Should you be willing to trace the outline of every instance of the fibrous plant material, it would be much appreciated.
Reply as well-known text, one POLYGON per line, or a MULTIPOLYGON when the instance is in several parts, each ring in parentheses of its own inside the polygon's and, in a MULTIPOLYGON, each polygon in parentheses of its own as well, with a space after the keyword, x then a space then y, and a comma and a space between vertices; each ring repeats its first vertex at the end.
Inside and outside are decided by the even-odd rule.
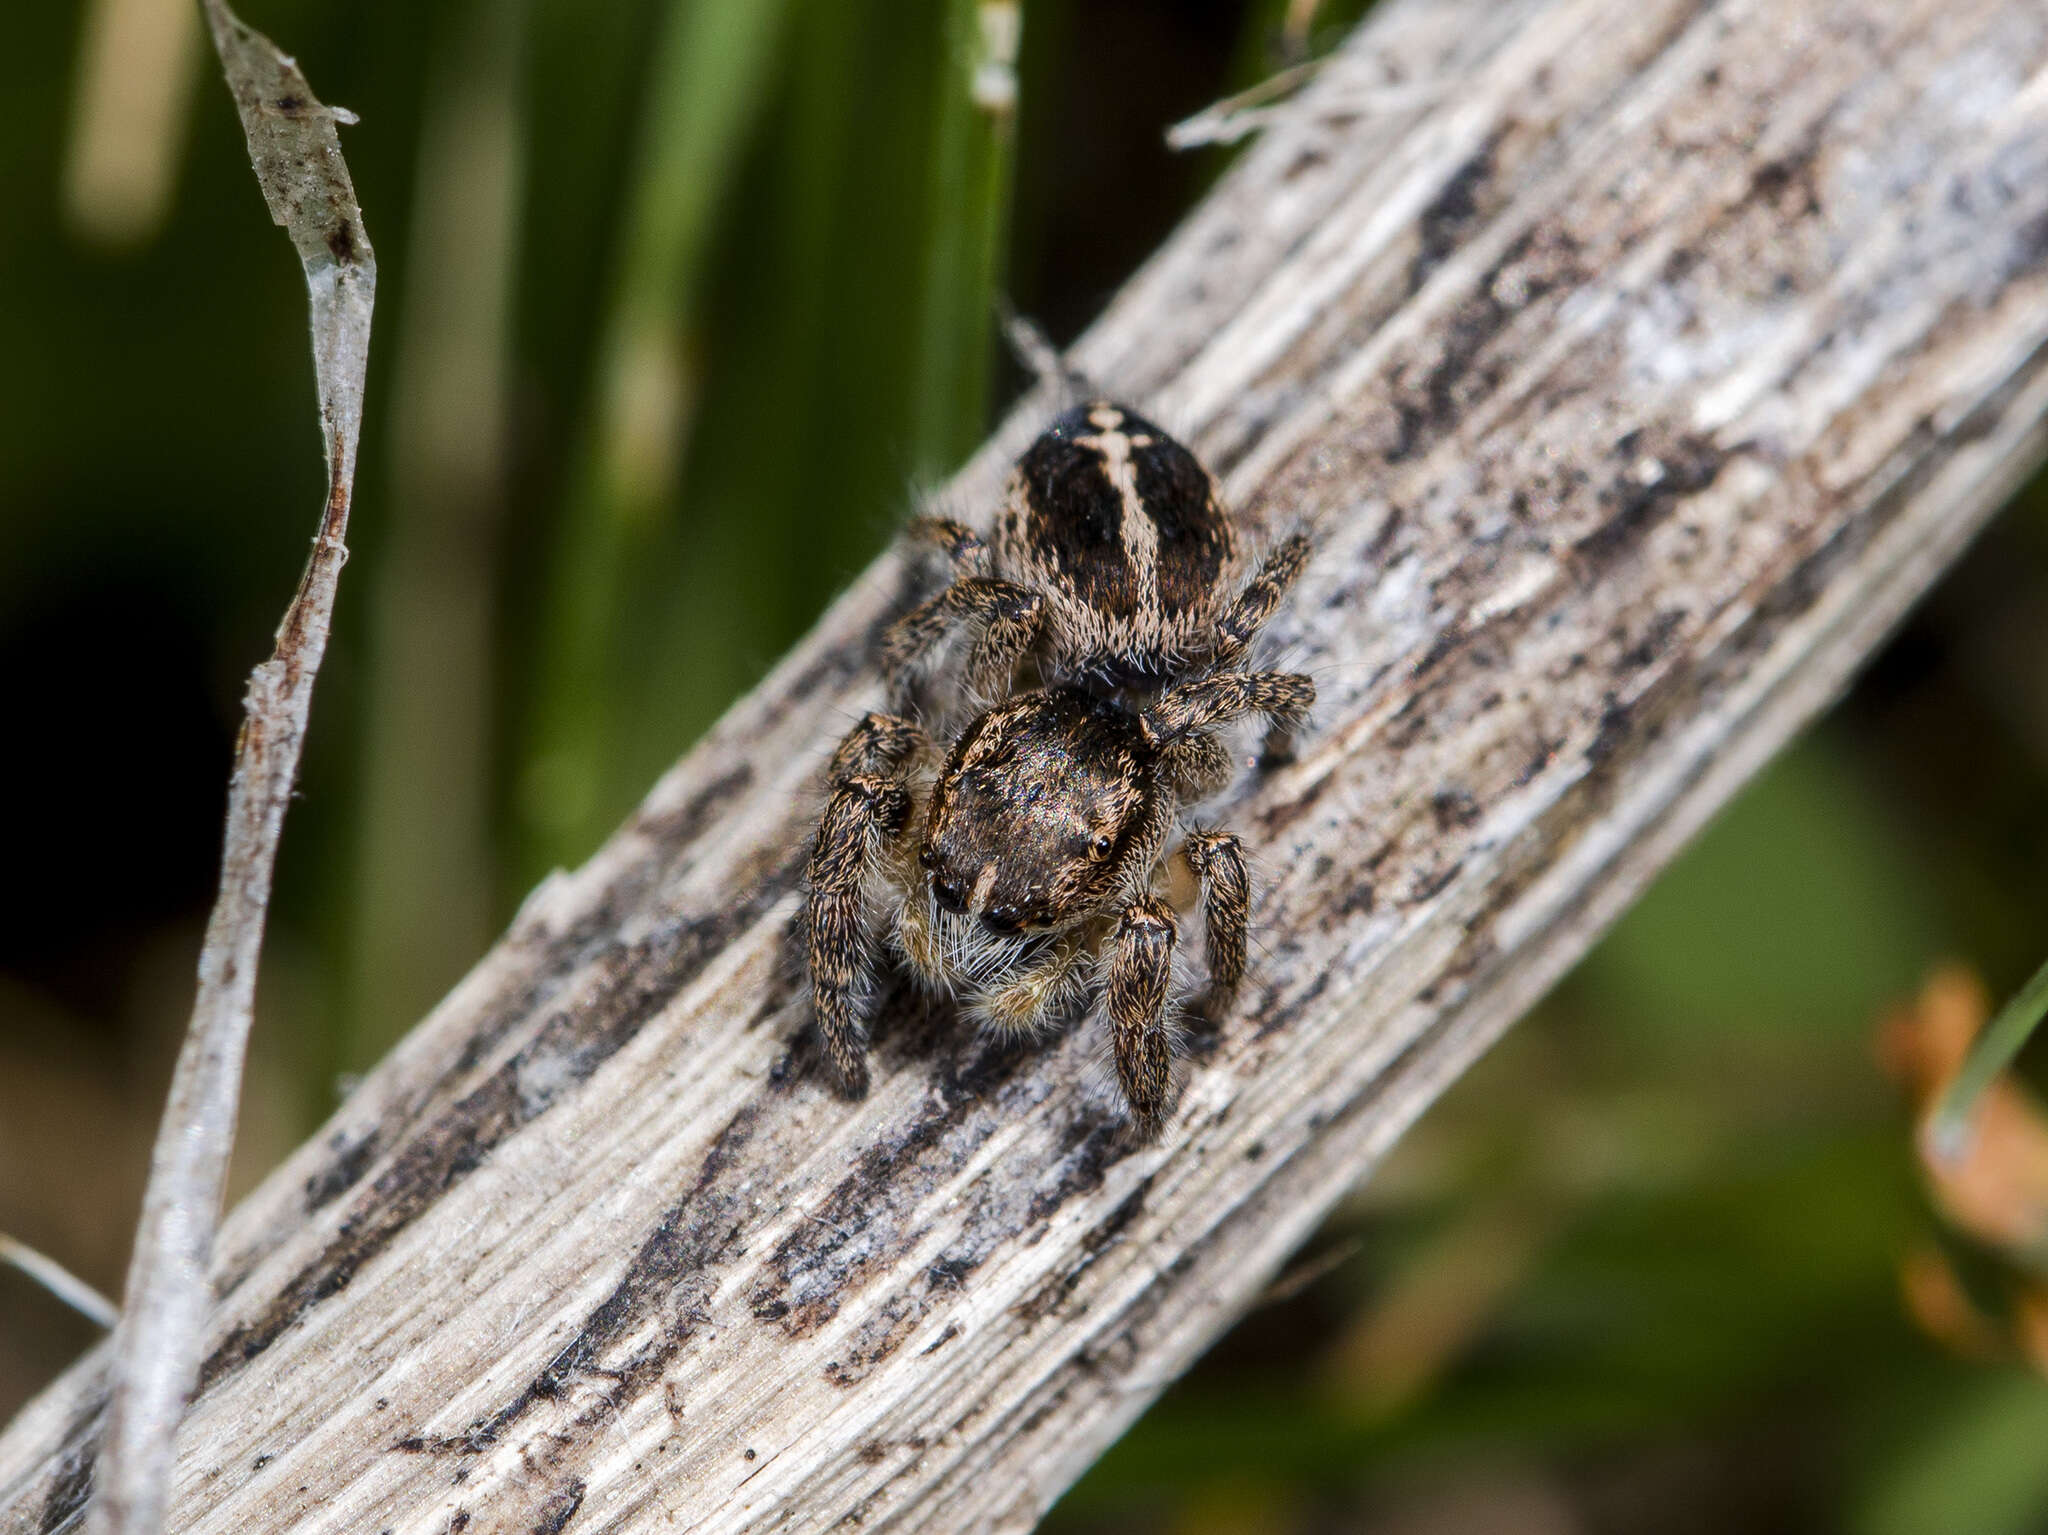
MULTIPOLYGON (((890 555, 668 776, 598 856, 534 892, 504 940, 230 1222, 214 1274, 220 1298, 176 1480, 176 1523, 189 1531, 927 1529, 1022 1530, 1255 1297, 1328 1208, 1464 1066, 1567 967, 1687 837, 1826 701, 2041 455, 2048 388, 2048 17, 2030 0, 1391 0, 1294 100, 1076 349, 1077 368, 1184 439, 1261 537, 1306 524, 1318 551, 1273 627, 1271 656, 1314 677, 1320 699, 1292 764, 1241 784, 1214 807, 1242 839, 1257 897, 1245 984, 1153 1146, 1133 1145, 1099 1091, 1101 1032, 1087 1025, 1023 1051, 983 1038, 901 989, 878 1009, 870 1096, 850 1105, 823 1078, 791 924, 831 743, 883 696, 872 645, 921 593, 890 555), (1398 110, 1355 110, 1394 79, 1442 85, 1398 110)), ((0 1444, 0 1519, 53 1530, 75 1513, 105 1376, 97 1355, 36 1402, 0 1444)), ((1055 412, 1032 399, 955 482, 947 506, 985 516, 1007 468, 1055 412)))
POLYGON ((215 0, 205 0, 206 17, 242 122, 252 163, 274 220, 289 232, 305 270, 328 488, 311 558, 279 630, 274 655, 250 674, 229 794, 220 887, 202 945, 196 1001, 156 1142, 113 1352, 104 1438, 92 1476, 89 1527, 99 1535, 151 1535, 163 1525, 176 1436, 203 1349, 203 1328, 213 1300, 209 1271, 235 1122, 272 875, 343 563, 375 284, 375 264, 334 126, 354 119, 317 101, 295 63, 215 0))
POLYGON ((0 1260, 24 1273, 66 1305, 103 1329, 111 1329, 117 1321, 118 1313, 112 1303, 48 1256, 5 1234, 0 1232, 0 1260))

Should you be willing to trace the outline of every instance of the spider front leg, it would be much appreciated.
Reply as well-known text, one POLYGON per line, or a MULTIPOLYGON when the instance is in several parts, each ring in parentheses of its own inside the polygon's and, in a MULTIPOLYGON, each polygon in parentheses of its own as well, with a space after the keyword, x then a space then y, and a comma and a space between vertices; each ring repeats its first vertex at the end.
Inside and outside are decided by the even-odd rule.
POLYGON ((880 661, 897 707, 907 707, 910 691, 929 668, 939 647, 956 626, 971 625, 980 631, 967 664, 967 686, 975 696, 990 700, 1006 693, 1015 669, 1037 640, 1044 604, 1039 594, 1015 583, 977 576, 956 582, 890 626, 882 638, 880 661))
POLYGON ((872 712, 856 725, 835 753, 831 767, 832 793, 820 822, 809 864, 806 941, 815 1015, 825 1055, 842 1087, 852 1096, 864 1095, 868 1085, 864 1012, 873 977, 874 954, 864 920, 864 886, 886 844, 901 835, 909 819, 912 794, 898 773, 929 748, 923 731, 912 721, 872 712))
POLYGON ((1264 714, 1270 723, 1263 763, 1271 766, 1291 757, 1292 730, 1304 719, 1316 696, 1313 680, 1302 674, 1277 672, 1219 672, 1167 690, 1140 718, 1147 739, 1160 748, 1175 748, 1197 733, 1251 714, 1264 714))
POLYGON ((1126 908, 1114 936, 1107 995, 1107 1010, 1119 1083, 1140 1135, 1148 1138, 1157 1132, 1166 1111, 1171 1072, 1167 1007, 1178 924, 1171 908, 1157 897, 1145 895, 1126 908))
POLYGON ((1183 851, 1201 887, 1209 974, 1208 1011, 1215 1017, 1228 1007, 1242 981, 1246 966, 1250 896, 1249 876, 1241 842, 1231 833, 1214 831, 1192 833, 1184 840, 1183 851))

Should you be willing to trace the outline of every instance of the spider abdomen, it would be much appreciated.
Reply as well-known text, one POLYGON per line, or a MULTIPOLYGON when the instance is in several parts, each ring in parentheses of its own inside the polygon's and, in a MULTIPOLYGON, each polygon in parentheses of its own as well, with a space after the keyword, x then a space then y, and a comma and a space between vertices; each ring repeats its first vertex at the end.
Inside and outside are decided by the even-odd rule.
POLYGON ((1208 474, 1190 452, 1164 430, 1121 406, 1098 401, 1062 413, 1028 449, 1013 471, 996 531, 996 565, 1005 575, 1045 594, 1053 606, 1049 660, 1055 673, 1151 671, 1202 647, 1241 571, 1239 540, 1208 474))

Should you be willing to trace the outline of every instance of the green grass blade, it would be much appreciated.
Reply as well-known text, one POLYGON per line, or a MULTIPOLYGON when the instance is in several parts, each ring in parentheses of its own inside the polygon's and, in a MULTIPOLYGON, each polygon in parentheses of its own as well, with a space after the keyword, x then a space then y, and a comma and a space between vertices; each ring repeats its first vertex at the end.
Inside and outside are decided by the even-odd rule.
POLYGON ((493 584, 504 512, 511 299, 519 253, 523 130, 517 87, 526 14, 525 0, 469 0, 437 52, 428 83, 390 396, 390 504, 397 509, 372 565, 362 759, 347 969, 339 1034, 328 1051, 308 1049, 310 1125, 331 1111, 338 1075, 367 1070, 443 994, 487 943, 494 924, 489 700, 495 683, 493 584))
POLYGON ((957 466, 985 431, 994 309, 1008 227, 1017 83, 1015 66, 1023 21, 1021 0, 945 0, 930 166, 922 308, 913 402, 912 457, 917 475, 933 479, 957 466))
POLYGON ((1960 1156, 1967 1145, 1977 1104, 1990 1084, 2012 1064, 2048 1011, 2048 962, 2044 964, 1976 1039, 1962 1068, 1943 1095, 1929 1127, 1929 1144, 1933 1154, 1948 1160, 1960 1156))
POLYGON ((681 349, 685 323, 701 284, 719 207, 732 183, 767 93, 766 81, 788 8, 787 0, 673 0, 652 65, 637 168, 627 195, 621 258, 600 330, 588 413, 568 488, 558 551, 544 596, 532 720, 517 782, 525 874, 581 857, 603 830, 605 766, 618 723, 612 680, 620 583, 672 500, 689 409, 690 369, 681 349))

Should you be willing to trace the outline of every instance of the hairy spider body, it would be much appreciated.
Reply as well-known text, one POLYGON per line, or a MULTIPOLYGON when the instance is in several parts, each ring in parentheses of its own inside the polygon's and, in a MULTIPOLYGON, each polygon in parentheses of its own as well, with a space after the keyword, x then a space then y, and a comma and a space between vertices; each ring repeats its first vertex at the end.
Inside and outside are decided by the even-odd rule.
POLYGON ((1162 429, 1125 406, 1099 400, 1062 412, 1021 457, 1010 477, 991 541, 946 519, 920 519, 911 532, 946 552, 954 581, 887 631, 882 658, 898 711, 908 709, 914 687, 941 658, 946 640, 961 629, 973 636, 964 680, 969 697, 984 703, 1005 695, 1025 661, 1036 661, 1039 682, 1085 681, 1108 687, 1155 688, 1191 666, 1235 664, 1307 559, 1308 543, 1299 537, 1282 542, 1241 590, 1248 559, 1239 531, 1222 508, 1214 481, 1190 451, 1162 429))
POLYGON ((1130 410, 1098 401, 1060 415, 1018 462, 990 543, 959 523, 925 519, 915 529, 950 554, 955 580, 887 631, 882 649, 894 710, 868 714, 839 745, 828 772, 830 792, 810 861, 806 938, 815 1011, 825 1055, 843 1086, 857 1095, 867 1084, 865 1021, 887 949, 925 986, 955 996, 971 1019, 998 1030, 1038 1030, 1099 991, 1120 1089, 1141 1134, 1155 1133, 1170 1103, 1173 968, 1180 917, 1166 895, 1183 871, 1200 894, 1212 1013, 1232 999, 1245 971, 1251 886, 1241 845, 1231 833, 1184 826, 1183 811, 1228 785, 1235 765, 1218 732, 1248 715, 1267 720, 1269 759, 1314 702, 1314 684, 1299 674, 1244 669, 1249 646, 1307 560, 1306 539, 1285 540, 1245 579, 1246 553, 1207 473, 1184 447, 1130 410), (957 628, 973 635, 964 678, 971 711, 948 740, 935 741, 910 708, 913 690, 957 628))
MULTIPOLYGON (((1102 983, 1120 1086, 1141 1129, 1154 1130, 1166 1107, 1170 1068, 1169 990, 1179 920, 1158 891, 1170 854, 1184 861, 1203 891, 1212 999, 1226 1003, 1242 977, 1249 903, 1242 850, 1227 832, 1194 832, 1169 849, 1183 806, 1228 782, 1229 758, 1209 730, 1229 714, 1186 725, 1070 684, 1018 694, 975 717, 942 758, 920 726, 905 718, 872 713, 857 726, 834 759, 834 787, 811 860, 808 940, 817 1015, 827 1055, 849 1089, 866 1084, 863 1021, 880 955, 869 932, 877 915, 911 973, 929 987, 958 997, 975 1020, 1005 1030, 1033 1030, 1060 1017, 1098 981, 1102 983)), ((1313 699, 1307 680, 1266 673, 1280 682, 1263 706, 1292 717, 1313 699)))

